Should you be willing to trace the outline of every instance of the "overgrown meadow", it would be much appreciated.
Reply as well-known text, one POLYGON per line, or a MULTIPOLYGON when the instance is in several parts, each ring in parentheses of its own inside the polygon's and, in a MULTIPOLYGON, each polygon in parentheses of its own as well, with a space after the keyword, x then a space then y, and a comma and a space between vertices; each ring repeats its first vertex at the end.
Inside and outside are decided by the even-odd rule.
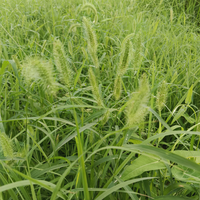
POLYGON ((0 200, 103 200, 169 200, 200 199, 200 113, 200 57, 199 2, 195 0, 120 0, 92 0, 88 1, 74 0, 40 0, 0 0, 0 142, 0 200))

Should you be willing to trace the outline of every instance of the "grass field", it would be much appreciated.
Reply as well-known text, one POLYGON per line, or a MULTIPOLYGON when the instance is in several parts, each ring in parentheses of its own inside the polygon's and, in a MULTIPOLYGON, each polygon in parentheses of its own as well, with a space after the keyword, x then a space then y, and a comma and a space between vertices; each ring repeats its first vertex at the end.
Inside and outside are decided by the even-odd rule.
POLYGON ((173 200, 200 199, 200 91, 200 40, 199 1, 195 0, 81 0, 23 0, 0 0, 0 142, 0 200, 108 200, 173 200))

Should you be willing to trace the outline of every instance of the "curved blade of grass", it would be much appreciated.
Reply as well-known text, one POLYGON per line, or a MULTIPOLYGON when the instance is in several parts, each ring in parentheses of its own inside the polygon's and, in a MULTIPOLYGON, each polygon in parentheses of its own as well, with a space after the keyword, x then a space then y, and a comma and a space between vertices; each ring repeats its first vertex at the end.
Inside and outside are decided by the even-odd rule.
POLYGON ((199 171, 200 169, 200 165, 197 164, 192 161, 180 156, 166 150, 157 148, 153 146, 146 145, 140 144, 136 144, 132 145, 124 145, 123 147, 111 146, 104 147, 97 150, 92 153, 88 158, 100 151, 102 151, 106 149, 117 149, 132 152, 143 154, 149 156, 152 154, 158 156, 163 159, 162 161, 165 162, 164 160, 169 160, 176 163, 180 164, 191 169, 199 171))
POLYGON ((121 184, 117 184, 117 185, 110 188, 106 191, 102 193, 99 197, 95 198, 95 200, 101 200, 103 199, 112 193, 121 188, 124 187, 129 186, 127 185, 142 181, 157 178, 155 177, 149 177, 145 178, 141 178, 135 179, 120 183, 121 184))
POLYGON ((200 132, 186 131, 166 131, 168 132, 161 133, 153 136, 149 138, 142 142, 142 144, 147 144, 154 140, 158 138, 167 136, 171 135, 182 134, 187 134, 196 135, 200 135, 200 132))
MULTIPOLYGON (((130 193, 133 191, 128 185, 124 187, 125 191, 127 191, 127 193, 130 197, 132 200, 139 200, 139 199, 136 194, 130 193)), ((118 177, 117 176, 115 177, 116 179, 119 183, 123 183, 123 180, 122 180, 118 177)))
POLYGON ((136 144, 138 145, 125 145, 123 146, 130 150, 138 151, 142 153, 147 153, 156 155, 165 160, 169 160, 173 162, 178 163, 189 168, 199 171, 200 170, 200 166, 192 161, 177 155, 173 153, 166 150, 161 149, 151 146, 140 144, 136 144))
POLYGON ((196 192, 195 188, 194 188, 186 183, 175 183, 171 185, 164 190, 164 195, 168 195, 167 194, 169 195, 170 193, 173 194, 174 190, 177 190, 179 188, 183 188, 188 190, 192 192, 196 192))
POLYGON ((173 196, 162 196, 154 198, 154 200, 189 200, 190 198, 183 197, 173 196))
MULTIPOLYGON (((19 172, 16 170, 10 169, 12 170, 16 173, 29 180, 18 181, 13 183, 12 183, 2 186, 0 186, 0 192, 6 191, 14 188, 30 185, 30 182, 32 182, 32 184, 36 184, 39 185, 44 188, 52 192, 53 190, 53 189, 57 186, 49 182, 41 180, 37 180, 30 177, 20 172, 19 172)), ((59 191, 58 196, 65 200, 65 196, 60 192, 59 191)))
POLYGON ((143 172, 148 171, 161 169, 165 169, 166 167, 164 163, 157 158, 158 159, 154 158, 148 156, 142 155, 140 157, 135 159, 132 163, 132 164, 127 167, 123 173, 121 177, 121 179, 125 181, 126 180, 133 178, 142 174, 143 172))

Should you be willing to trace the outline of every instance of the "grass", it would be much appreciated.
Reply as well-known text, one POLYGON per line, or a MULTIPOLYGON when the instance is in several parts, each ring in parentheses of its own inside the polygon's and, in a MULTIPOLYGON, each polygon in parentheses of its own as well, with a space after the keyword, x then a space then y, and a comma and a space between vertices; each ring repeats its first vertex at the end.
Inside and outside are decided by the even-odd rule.
POLYGON ((199 187, 200 181, 199 169, 200 157, 199 145, 200 139, 200 103, 199 96, 200 58, 199 15, 199 1, 143 0, 96 0, 84 1, 45 0, 37 1, 1 0, 0 17, 0 130, 0 200, 41 200, 46 199, 53 200, 57 199, 114 200, 127 200, 200 199, 199 187))

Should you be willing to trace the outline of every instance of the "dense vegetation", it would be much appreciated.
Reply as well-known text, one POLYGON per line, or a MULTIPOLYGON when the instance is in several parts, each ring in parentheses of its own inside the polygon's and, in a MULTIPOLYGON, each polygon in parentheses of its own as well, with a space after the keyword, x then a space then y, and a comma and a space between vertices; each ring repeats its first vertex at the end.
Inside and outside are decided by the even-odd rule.
POLYGON ((77 200, 81 199, 90 200, 128 200, 165 199, 169 200, 200 199, 200 144, 200 59, 199 0, 92 0, 88 1, 74 0, 23 0, 0 0, 0 95, 1 99, 0 106, 0 200, 43 200, 68 199, 77 200))

